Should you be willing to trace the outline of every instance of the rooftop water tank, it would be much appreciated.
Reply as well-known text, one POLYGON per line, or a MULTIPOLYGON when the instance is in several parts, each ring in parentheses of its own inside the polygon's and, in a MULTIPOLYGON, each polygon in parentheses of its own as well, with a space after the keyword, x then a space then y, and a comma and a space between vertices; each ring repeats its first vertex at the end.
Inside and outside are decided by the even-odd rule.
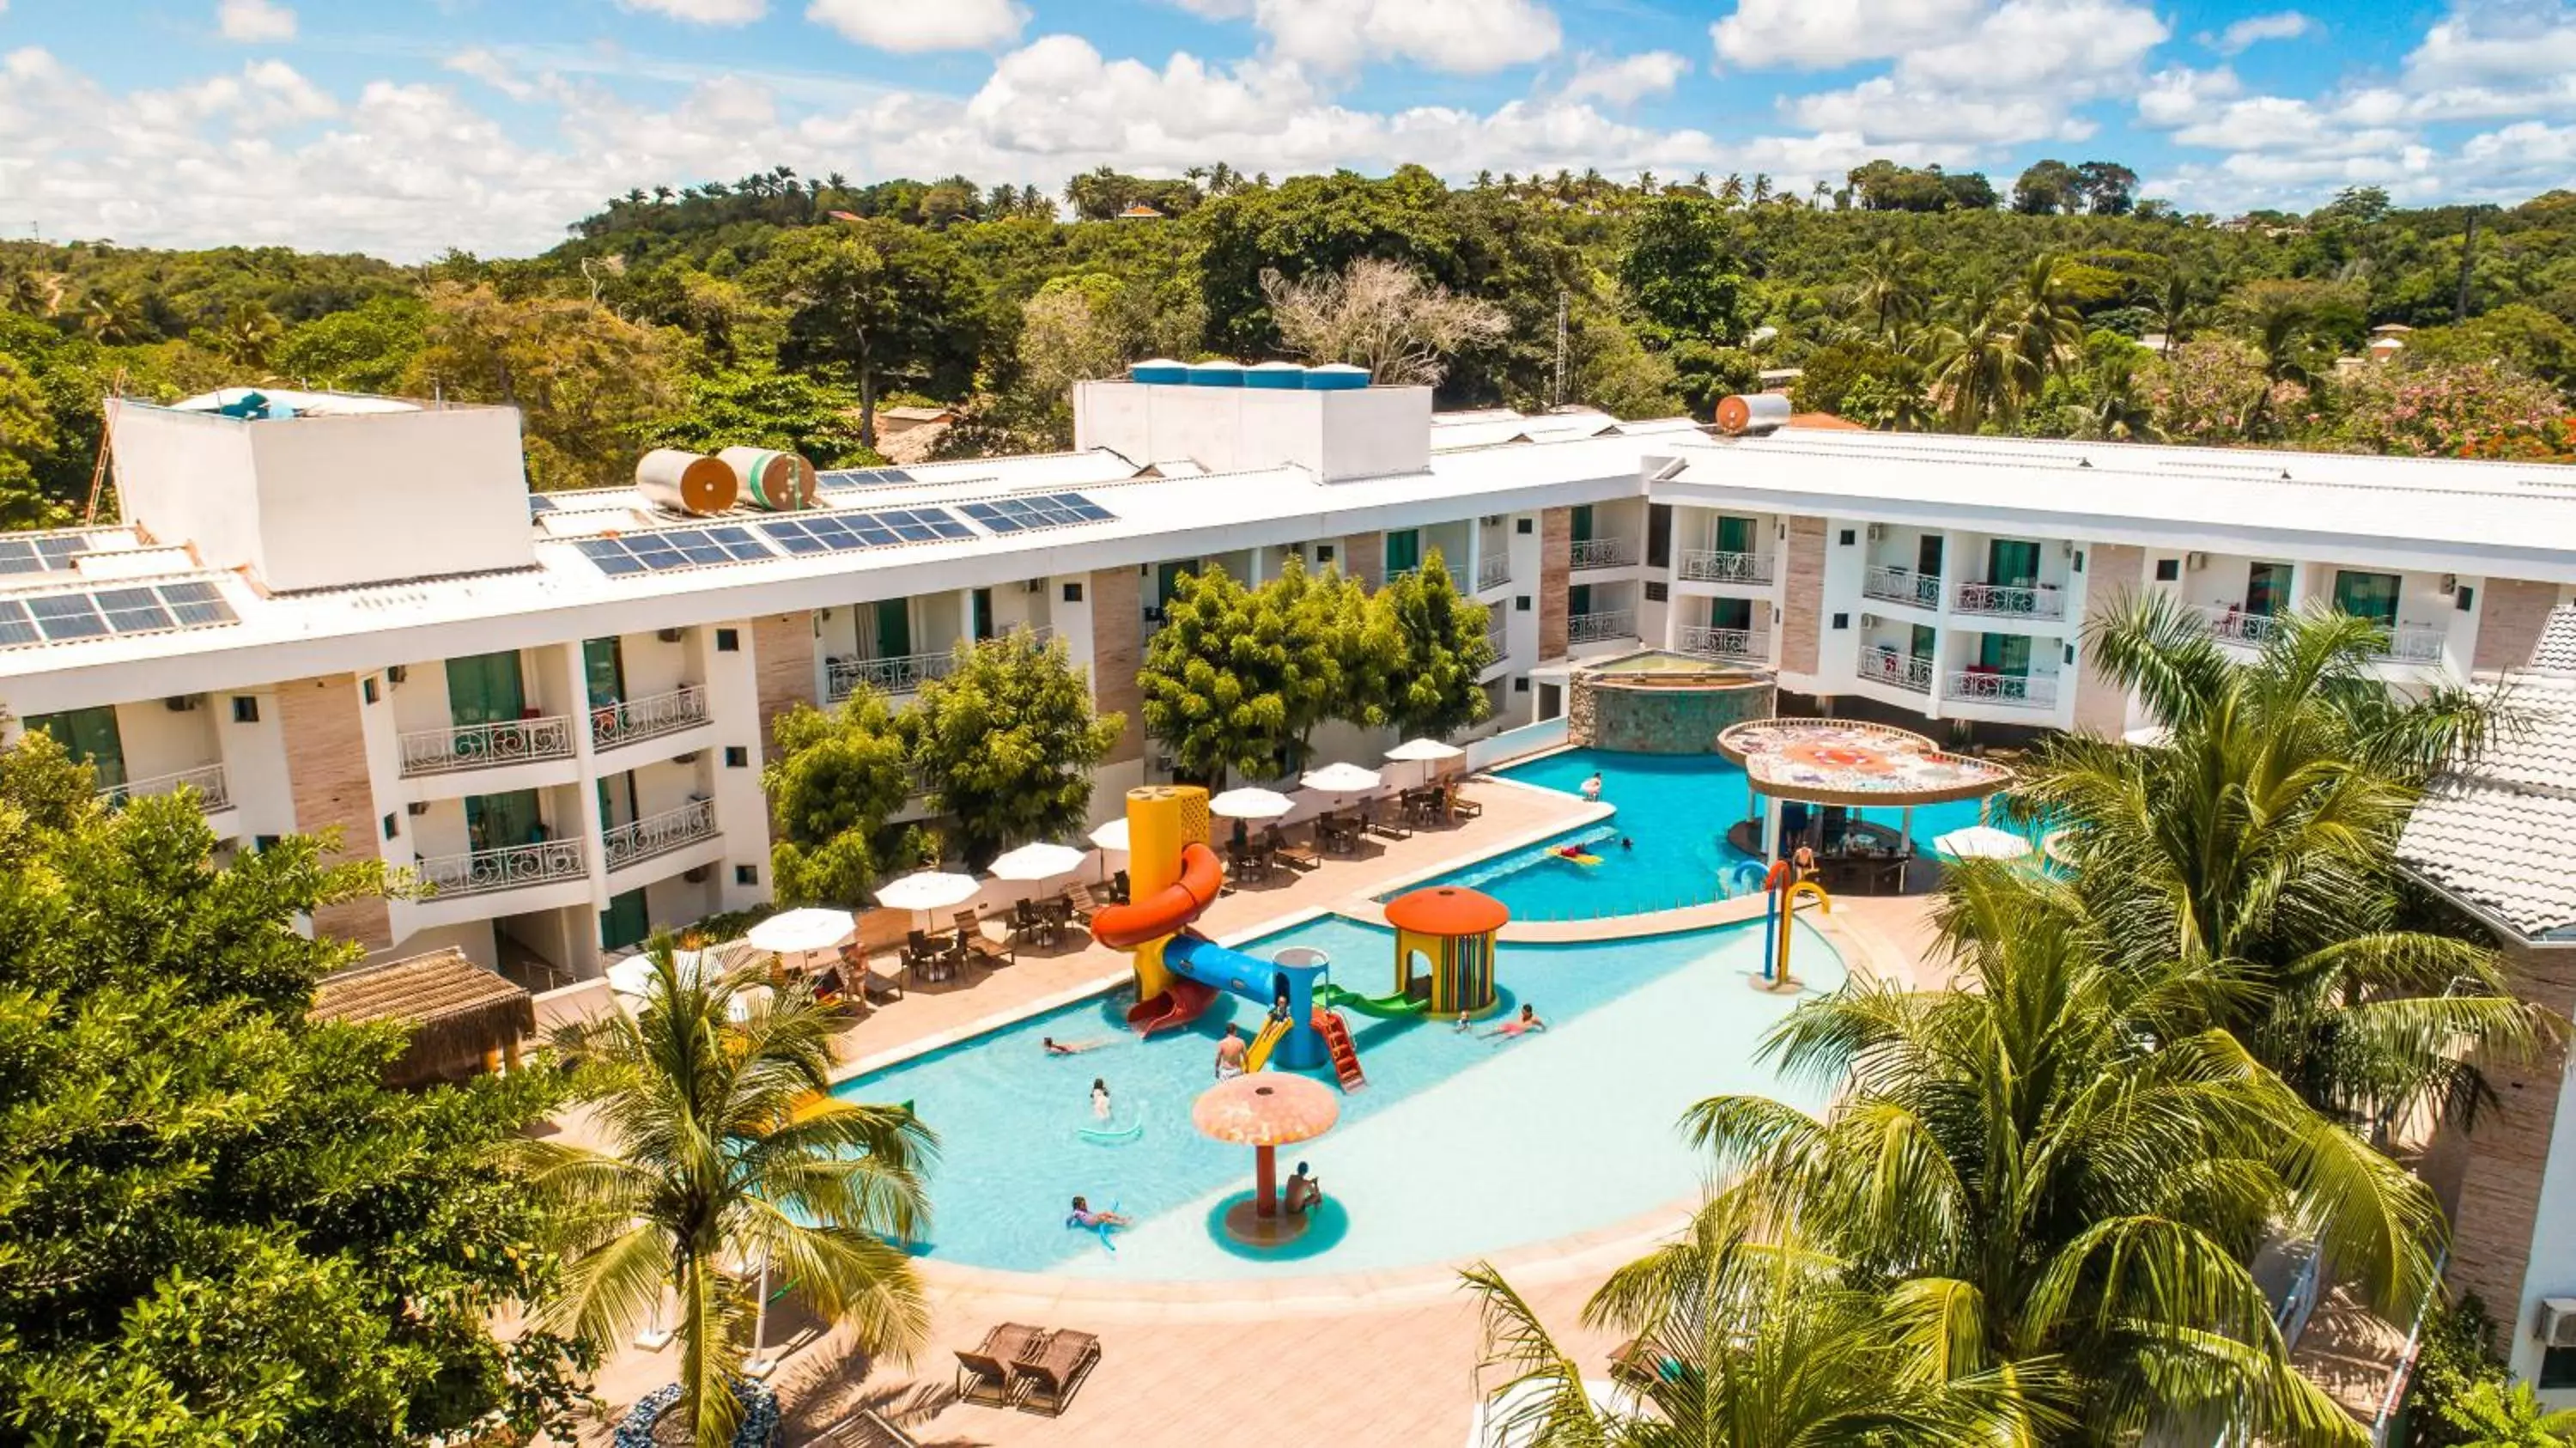
POLYGON ((1371 376, 1367 369, 1347 364, 1334 363, 1305 369, 1303 379, 1304 390, 1351 390, 1365 388, 1370 385, 1371 376))
POLYGON ((1773 393, 1731 395, 1720 400, 1715 410, 1714 420, 1717 431, 1728 436, 1769 433, 1786 424, 1792 413, 1791 401, 1785 395, 1773 393))
POLYGON ((1189 367, 1182 362, 1165 358, 1155 358, 1133 363, 1128 370, 1131 382, 1142 384, 1185 384, 1189 379, 1189 367))
POLYGON ((1245 385, 1245 370, 1241 364, 1229 361, 1217 360, 1192 364, 1187 369, 1187 379, 1190 385, 1206 387, 1241 387, 1245 385))
POLYGON ((1244 371, 1244 386, 1257 389, 1296 390, 1303 388, 1307 369, 1299 364, 1281 361, 1271 361, 1253 365, 1244 371))

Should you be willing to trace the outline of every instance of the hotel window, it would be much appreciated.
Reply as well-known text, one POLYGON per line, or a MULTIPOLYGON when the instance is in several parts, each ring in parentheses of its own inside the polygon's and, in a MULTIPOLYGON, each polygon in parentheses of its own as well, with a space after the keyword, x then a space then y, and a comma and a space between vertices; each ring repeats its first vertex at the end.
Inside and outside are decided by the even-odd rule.
POLYGON ((746 864, 735 866, 735 881, 739 886, 754 886, 758 884, 758 872, 756 866, 746 864))
POLYGON ((2181 560, 2172 558, 2157 559, 2154 566, 2154 577, 2156 581, 2175 581, 2179 579, 2181 560))
POLYGON ((238 724, 250 724, 259 722, 260 715, 257 698, 249 696, 234 696, 231 704, 233 721, 238 724))
POLYGON ((738 630, 730 628, 718 628, 715 633, 715 647, 718 652, 738 652, 740 647, 738 630))
POLYGON ((46 732, 73 760, 90 764, 96 772, 96 787, 103 790, 121 786, 128 781, 114 706, 96 706, 62 712, 27 716, 26 729, 46 732))
POLYGON ((2336 608, 2355 617, 2372 620, 2384 628, 2393 628, 2397 622, 2399 594, 2402 582, 2400 575, 2346 570, 2337 570, 2333 596, 2336 608))
POLYGON ((724 751, 724 760, 726 768, 748 768, 748 757, 747 746, 727 746, 724 751))
POLYGON ((1391 576, 1418 568, 1421 560, 1420 534, 1418 528, 1389 531, 1384 538, 1384 566, 1386 575, 1391 576))

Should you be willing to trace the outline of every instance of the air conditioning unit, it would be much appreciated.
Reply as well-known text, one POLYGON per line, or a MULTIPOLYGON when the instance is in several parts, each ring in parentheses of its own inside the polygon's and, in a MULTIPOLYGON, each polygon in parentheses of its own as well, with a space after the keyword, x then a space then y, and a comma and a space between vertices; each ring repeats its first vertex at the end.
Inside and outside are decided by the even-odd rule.
POLYGON ((1883 540, 1886 535, 1886 528, 1884 524, 1873 523, 1867 526, 1866 535, 1868 540, 1874 542, 1883 540))
POLYGON ((2539 1308, 2538 1334, 2544 1345, 2551 1348, 2576 1346, 2576 1298, 2543 1298, 2539 1308))
POLYGON ((178 713, 193 712, 199 708, 201 702, 199 696, 192 695, 170 696, 164 700, 165 707, 171 712, 178 713))
POLYGON ((407 813, 414 817, 424 816, 429 813, 430 807, 426 802, 414 801, 407 804, 407 813))
POLYGON ((2207 566, 2208 560, 2207 554, 2203 552, 2188 552, 2185 556, 2185 567, 2187 571, 2196 572, 2204 570, 2207 566))
POLYGON ((666 628, 657 631, 656 637, 660 641, 666 643, 679 643, 683 637, 683 630, 678 628, 666 628))
POLYGON ((674 756, 673 762, 682 765, 694 764, 700 756, 697 751, 691 751, 674 756))
POLYGON ((1864 613, 1860 616, 1860 625, 1865 630, 1877 627, 1880 621, 1877 616, 1864 613))
POLYGON ((408 667, 403 665, 396 665, 387 667, 386 676, 390 684, 398 685, 406 682, 408 675, 408 667))
POLYGON ((2439 589, 2440 594, 2444 596, 2451 596, 2456 594, 2459 586, 2457 576, 2453 574, 2444 574, 2440 580, 2439 589))
POLYGON ((710 865, 702 865, 683 872, 684 881, 691 884, 700 884, 711 878, 714 868, 710 865))

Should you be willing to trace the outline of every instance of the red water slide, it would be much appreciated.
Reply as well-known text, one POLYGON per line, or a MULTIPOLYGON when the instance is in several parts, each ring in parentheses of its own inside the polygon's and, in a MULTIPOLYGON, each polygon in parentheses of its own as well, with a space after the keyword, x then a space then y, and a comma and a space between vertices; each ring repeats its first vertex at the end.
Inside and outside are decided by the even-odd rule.
POLYGON ((1204 1012, 1219 993, 1214 986, 1175 976, 1164 993, 1129 1008, 1126 1019, 1144 1036, 1187 1025, 1204 1012))
POLYGON ((1216 899, 1222 883, 1222 867, 1216 854, 1206 846, 1193 843, 1182 848, 1179 877, 1174 883, 1128 904, 1103 906, 1094 911, 1090 927, 1096 941, 1114 949, 1127 950, 1173 934, 1192 921, 1216 899))

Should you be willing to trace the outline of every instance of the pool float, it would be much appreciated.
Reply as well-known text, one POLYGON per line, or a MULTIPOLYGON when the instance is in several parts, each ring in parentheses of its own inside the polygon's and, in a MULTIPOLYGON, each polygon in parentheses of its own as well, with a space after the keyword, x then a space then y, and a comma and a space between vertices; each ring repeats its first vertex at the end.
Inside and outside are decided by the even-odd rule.
POLYGON ((1078 1135, 1086 1139, 1106 1143, 1115 1143, 1133 1140, 1140 1136, 1144 1128, 1144 1104, 1139 1101, 1133 1121, 1123 1127, 1103 1126, 1078 1126, 1076 1130, 1078 1135))
POLYGON ((1096 1223, 1083 1223, 1078 1216, 1068 1214, 1064 1220, 1067 1229, 1091 1231, 1097 1236, 1105 1250, 1115 1255, 1117 1249, 1111 1235, 1117 1224, 1106 1219, 1120 1210, 1120 1202, 1114 1201, 1096 1223))
POLYGON ((1590 853, 1576 845, 1567 845, 1550 851, 1554 858, 1588 869, 1598 866, 1604 862, 1601 857, 1590 853))

